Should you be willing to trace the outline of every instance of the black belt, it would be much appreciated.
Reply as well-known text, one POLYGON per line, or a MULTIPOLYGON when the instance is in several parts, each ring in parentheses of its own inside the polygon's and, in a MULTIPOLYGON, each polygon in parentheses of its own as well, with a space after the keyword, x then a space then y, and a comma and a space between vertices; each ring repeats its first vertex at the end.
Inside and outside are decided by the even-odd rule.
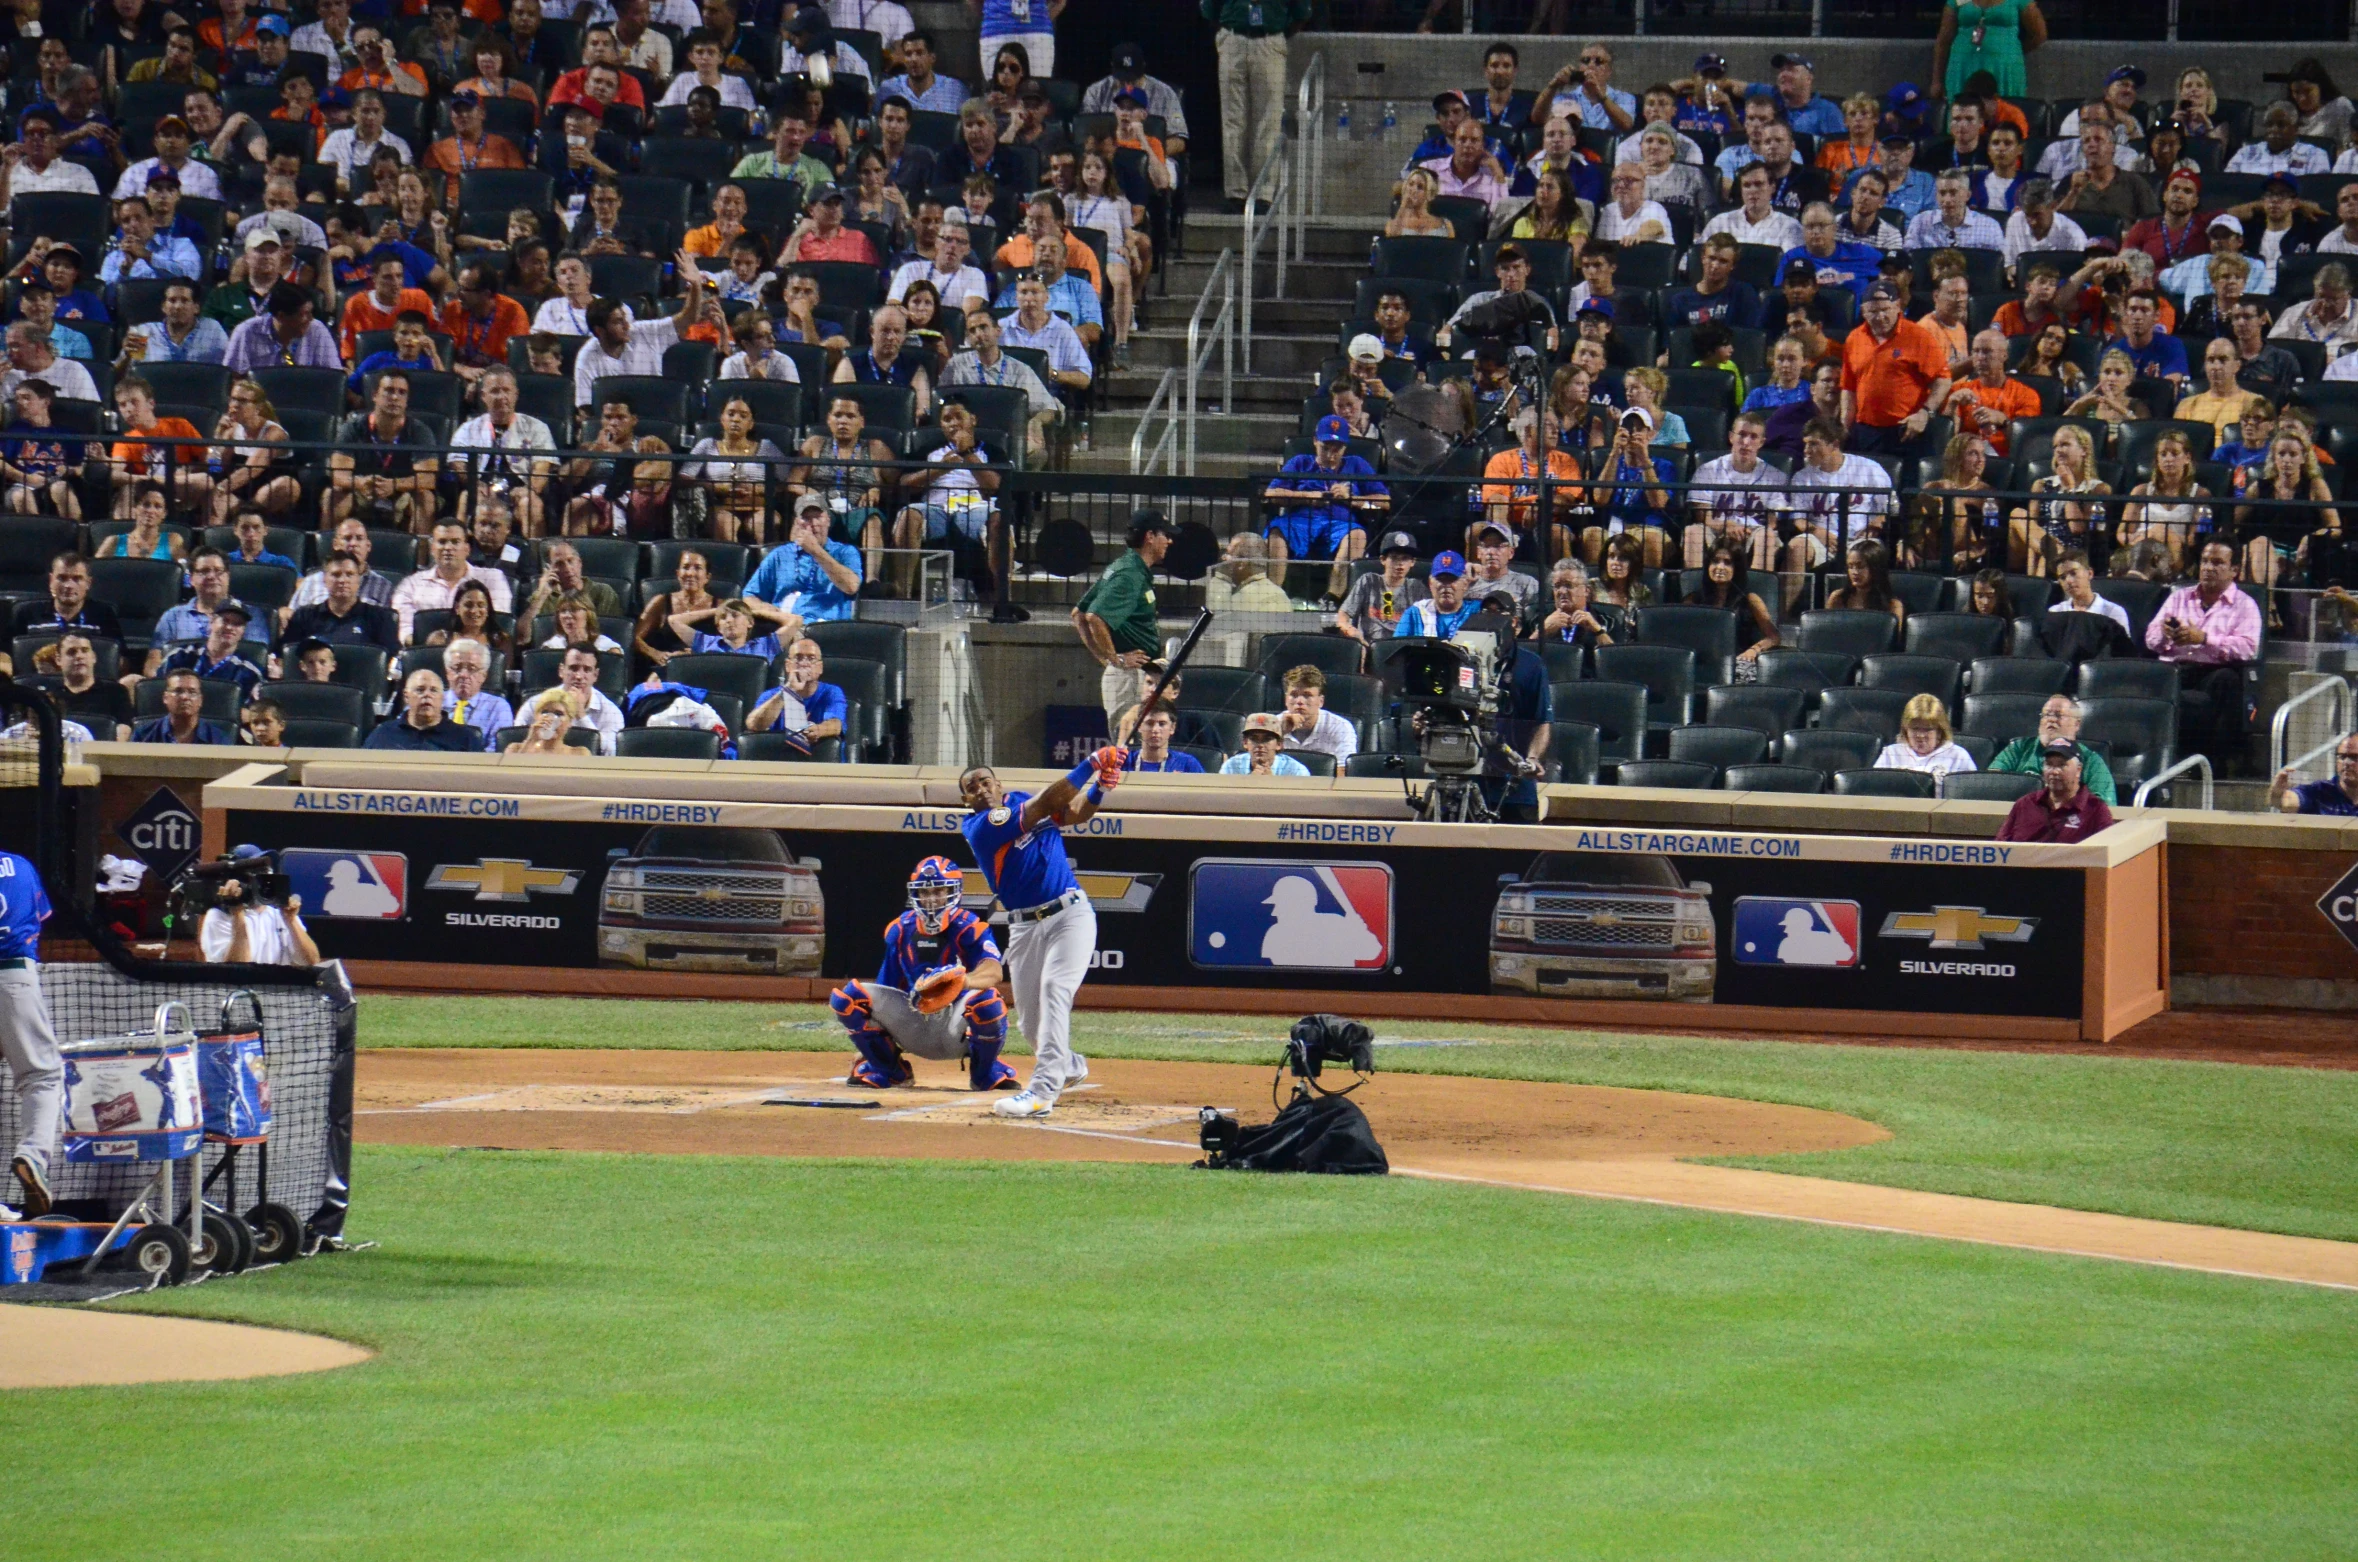
POLYGON ((35 968, 37 963, 34 959, 27 957, 15 957, 11 958, 0 958, 0 970, 25 970, 35 968))
POLYGON ((1027 925, 1040 922, 1055 916, 1071 906, 1085 902, 1086 897, 1080 889, 1076 888, 1066 892, 1056 900, 1039 906, 1017 910, 1011 909, 1008 914, 1011 923, 1027 925))

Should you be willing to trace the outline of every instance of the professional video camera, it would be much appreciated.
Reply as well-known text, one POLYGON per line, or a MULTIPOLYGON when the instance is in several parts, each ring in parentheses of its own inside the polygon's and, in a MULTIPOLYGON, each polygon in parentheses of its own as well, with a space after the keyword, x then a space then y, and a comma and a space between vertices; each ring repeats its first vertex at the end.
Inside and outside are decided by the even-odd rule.
POLYGON ((1206 1154, 1198 1168, 1347 1174, 1384 1174, 1389 1163, 1363 1112, 1346 1098, 1373 1075, 1373 1035, 1366 1025, 1329 1012, 1303 1016, 1291 1029, 1284 1058, 1272 1083, 1272 1105, 1277 1103, 1278 1082, 1290 1074, 1294 1081, 1293 1095, 1270 1124, 1246 1126, 1233 1114, 1208 1105, 1199 1111, 1199 1141, 1206 1154), (1328 1063, 1348 1064, 1355 1075, 1352 1085, 1329 1091, 1318 1080, 1328 1063))
POLYGON ((281 869, 279 853, 246 847, 213 861, 192 865, 174 882, 171 892, 176 921, 194 918, 225 903, 221 892, 229 883, 240 885, 239 905, 285 906, 293 893, 290 880, 281 869))
POLYGON ((1500 685, 1501 645, 1513 636, 1513 625, 1488 612, 1477 612, 1448 640, 1407 642, 1392 660, 1401 677, 1400 704, 1418 741, 1418 753, 1433 779, 1420 798, 1412 795, 1419 819, 1434 822, 1488 822, 1495 817, 1475 782, 1507 756, 1497 738, 1497 720, 1503 692, 1500 685))

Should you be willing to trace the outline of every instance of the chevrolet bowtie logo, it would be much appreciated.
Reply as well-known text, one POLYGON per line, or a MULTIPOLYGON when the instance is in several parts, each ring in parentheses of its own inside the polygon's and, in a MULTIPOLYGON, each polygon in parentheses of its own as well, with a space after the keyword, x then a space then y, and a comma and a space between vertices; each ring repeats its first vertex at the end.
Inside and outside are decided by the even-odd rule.
POLYGON ((1928 940, 1932 949, 1979 950, 1987 943, 2028 943, 2039 921, 2035 918, 1986 914, 1982 907, 1938 906, 1928 912, 1889 912, 1880 929, 1881 937, 1928 940))
POLYGON ((472 891, 475 900, 524 904, 535 894, 571 895, 577 888, 581 874, 576 870, 538 867, 523 859, 483 859, 474 864, 434 866, 426 883, 427 889, 472 891))

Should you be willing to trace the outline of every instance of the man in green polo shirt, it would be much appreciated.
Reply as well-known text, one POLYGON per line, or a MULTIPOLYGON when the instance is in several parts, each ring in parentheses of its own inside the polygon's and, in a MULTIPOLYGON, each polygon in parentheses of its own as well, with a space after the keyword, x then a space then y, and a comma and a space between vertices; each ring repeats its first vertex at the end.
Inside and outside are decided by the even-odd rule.
POLYGON ((774 178, 790 180, 800 187, 805 197, 820 185, 834 182, 835 172, 826 164, 803 151, 813 127, 799 107, 790 106, 779 113, 774 128, 772 150, 749 155, 737 161, 731 172, 731 178, 774 178))
POLYGON ((1141 509, 1134 512, 1127 537, 1129 550, 1111 565, 1073 611, 1072 619, 1085 647, 1102 665, 1101 697, 1110 725, 1123 709, 1142 700, 1147 688, 1145 668, 1160 652, 1161 639, 1152 572, 1168 550, 1174 533, 1170 522, 1159 510, 1141 509))
POLYGON ((1276 144, 1287 95, 1287 33, 1309 19, 1309 0, 1200 0, 1203 17, 1215 23, 1222 131, 1224 192, 1232 206, 1240 210, 1249 184, 1276 144))
POLYGON ((2050 697, 2041 708, 2037 736, 2014 739, 1991 761, 1990 771, 2041 776, 2043 744, 2056 741, 2069 741, 2078 745, 2084 786, 2109 806, 2119 805, 2114 778, 2104 757, 2078 739, 2081 723, 2081 708, 2071 697, 2059 694, 2050 697))

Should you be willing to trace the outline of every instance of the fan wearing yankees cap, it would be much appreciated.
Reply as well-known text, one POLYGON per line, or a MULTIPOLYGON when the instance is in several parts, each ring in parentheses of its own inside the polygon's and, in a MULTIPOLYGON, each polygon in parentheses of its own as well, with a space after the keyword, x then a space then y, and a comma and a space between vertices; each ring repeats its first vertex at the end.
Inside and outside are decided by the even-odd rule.
POLYGON ((1323 607, 1330 613, 1339 607, 1351 564, 1364 555, 1367 541, 1363 517, 1389 511, 1390 493, 1365 459, 1348 451, 1349 429, 1342 418, 1329 415, 1315 425, 1313 452, 1288 458, 1265 491, 1265 498, 1285 505, 1267 524, 1271 573, 1282 584, 1288 558, 1333 561, 1323 607))

